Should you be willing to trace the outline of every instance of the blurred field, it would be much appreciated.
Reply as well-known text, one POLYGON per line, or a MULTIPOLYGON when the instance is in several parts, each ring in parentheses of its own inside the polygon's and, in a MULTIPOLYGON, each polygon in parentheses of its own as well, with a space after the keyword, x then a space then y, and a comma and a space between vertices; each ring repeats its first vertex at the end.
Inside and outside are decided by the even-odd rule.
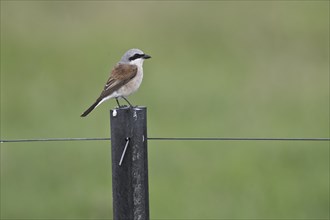
MULTIPOLYGON (((115 107, 115 100, 100 105, 88 118, 78 117, 98 96, 112 67, 127 49, 137 47, 154 57, 144 63, 145 78, 140 90, 129 99, 133 104, 148 106, 148 132, 150 137, 329 137, 329 1, 211 1, 203 2, 181 1, 156 2, 76 1, 1 1, 1 139, 61 137, 109 137, 109 109, 115 107)), ((149 141, 150 210, 152 219, 289 218, 329 218, 329 142, 171 142, 149 141)), ((112 218, 110 142, 94 142, 27 143, 1 144, 1 219, 32 218, 112 218)))

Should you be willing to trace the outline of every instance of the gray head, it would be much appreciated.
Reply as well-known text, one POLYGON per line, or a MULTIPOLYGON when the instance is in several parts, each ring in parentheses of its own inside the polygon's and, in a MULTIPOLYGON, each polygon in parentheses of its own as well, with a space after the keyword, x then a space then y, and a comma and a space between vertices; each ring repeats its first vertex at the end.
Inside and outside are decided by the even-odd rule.
POLYGON ((143 60, 151 58, 152 57, 144 53, 144 52, 138 49, 130 49, 123 55, 119 63, 129 63, 140 60, 143 61, 143 60))

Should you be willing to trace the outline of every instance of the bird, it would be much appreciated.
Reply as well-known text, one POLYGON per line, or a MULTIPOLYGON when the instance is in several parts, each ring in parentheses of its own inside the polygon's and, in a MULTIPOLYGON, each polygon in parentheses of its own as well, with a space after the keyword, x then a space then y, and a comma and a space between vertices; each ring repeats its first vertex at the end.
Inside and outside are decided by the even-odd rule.
POLYGON ((142 50, 133 48, 135 49, 130 49, 122 56, 120 60, 114 67, 111 72, 110 76, 107 81, 102 92, 93 104, 85 111, 81 115, 81 117, 85 117, 93 110, 98 106, 105 101, 109 99, 115 98, 119 108, 122 107, 117 99, 122 98, 130 105, 128 106, 133 107, 126 97, 137 91, 140 86, 142 82, 143 76, 143 61, 152 57, 144 53, 142 50))

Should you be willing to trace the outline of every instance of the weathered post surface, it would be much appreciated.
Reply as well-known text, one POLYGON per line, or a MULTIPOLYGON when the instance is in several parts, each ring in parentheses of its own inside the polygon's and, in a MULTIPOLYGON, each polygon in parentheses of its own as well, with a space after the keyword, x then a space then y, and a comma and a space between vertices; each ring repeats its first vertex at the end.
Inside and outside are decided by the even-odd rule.
POLYGON ((147 144, 147 107, 120 107, 122 108, 110 110, 111 139, 112 165, 113 206, 113 220, 149 220, 148 171, 147 144))

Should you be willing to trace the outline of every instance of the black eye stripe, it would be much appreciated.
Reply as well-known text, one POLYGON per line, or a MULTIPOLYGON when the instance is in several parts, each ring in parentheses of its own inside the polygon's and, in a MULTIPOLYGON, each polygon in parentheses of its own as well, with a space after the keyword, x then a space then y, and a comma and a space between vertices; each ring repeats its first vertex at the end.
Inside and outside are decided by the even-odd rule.
POLYGON ((129 58, 129 62, 130 61, 143 57, 144 57, 144 54, 135 54, 129 58))

